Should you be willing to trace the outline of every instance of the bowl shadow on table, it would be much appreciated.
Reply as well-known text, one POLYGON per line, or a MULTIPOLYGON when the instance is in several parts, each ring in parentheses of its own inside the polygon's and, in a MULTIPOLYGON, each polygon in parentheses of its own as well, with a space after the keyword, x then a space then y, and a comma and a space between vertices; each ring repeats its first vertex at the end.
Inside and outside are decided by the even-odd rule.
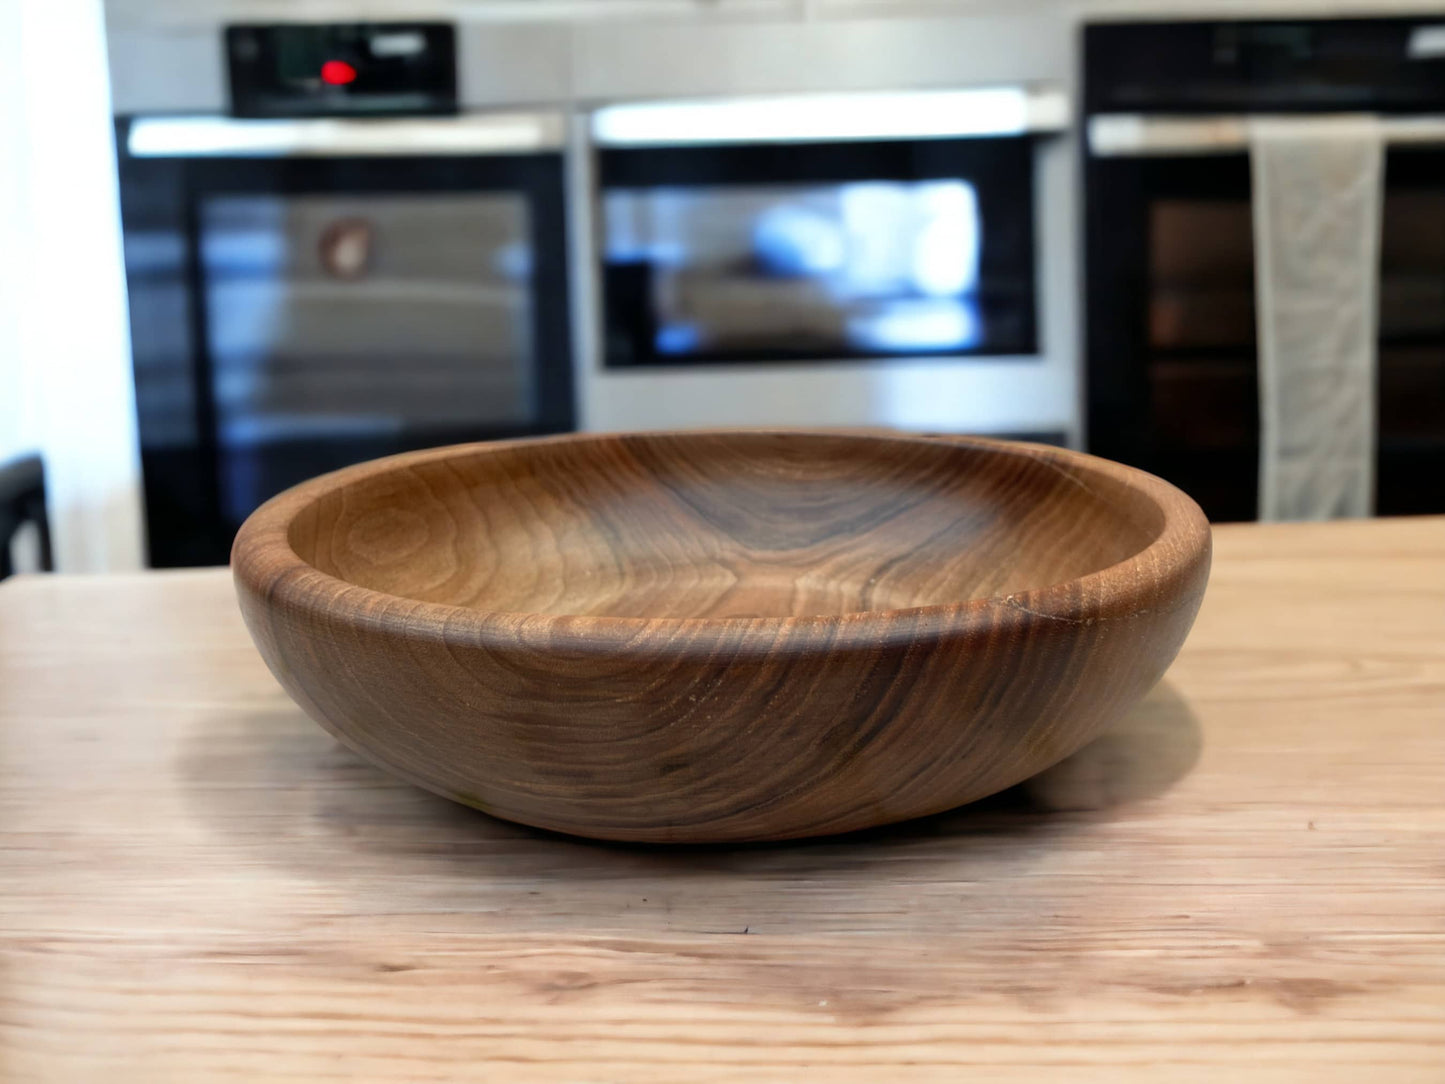
POLYGON ((812 891, 834 897, 839 886, 900 884, 896 873, 933 860, 964 870, 972 884, 991 877, 1002 885, 1058 849, 1069 847, 1071 836, 1102 819, 1121 817, 1139 803, 1163 794, 1189 772, 1201 754, 1201 730, 1189 703, 1165 681, 1099 739, 1042 774, 991 798, 941 814, 848 835, 783 843, 697 846, 627 845, 581 840, 498 820, 394 779, 335 742, 289 703, 238 717, 229 733, 183 750, 183 777, 189 799, 204 822, 245 850, 244 858, 274 864, 342 891, 362 871, 374 878, 380 866, 440 894, 459 907, 504 904, 505 886, 528 885, 554 897, 596 891, 598 883, 692 885, 688 895, 704 924, 709 880, 751 878, 762 882, 807 879, 812 891))

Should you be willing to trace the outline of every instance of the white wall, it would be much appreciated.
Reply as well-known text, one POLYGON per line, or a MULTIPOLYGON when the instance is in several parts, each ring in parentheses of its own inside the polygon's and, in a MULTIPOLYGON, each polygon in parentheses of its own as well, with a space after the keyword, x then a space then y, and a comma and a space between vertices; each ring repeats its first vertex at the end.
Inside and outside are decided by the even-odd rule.
POLYGON ((491 19, 508 22, 693 19, 716 21, 773 19, 866 18, 1037 13, 1125 13, 1138 16, 1215 17, 1279 14, 1305 16, 1334 14, 1445 11, 1445 0, 288 0, 107 0, 112 19, 125 22, 158 21, 179 26, 226 20, 437 18, 491 19))
MULTIPOLYGON (((26 172, 18 167, 25 155, 24 84, 21 69, 21 45, 18 32, 19 9, 0 8, 0 253, 14 253, 25 226, 26 172)), ((20 317, 24 307, 22 297, 25 278, 23 261, 13 255, 0 259, 0 462, 40 447, 33 385, 21 363, 20 317)))
POLYGON ((104 571, 140 567, 142 553, 138 463, 101 0, 4 0, 0 10, 0 278, 0 456, 36 449, 44 455, 57 566, 63 571, 104 571))

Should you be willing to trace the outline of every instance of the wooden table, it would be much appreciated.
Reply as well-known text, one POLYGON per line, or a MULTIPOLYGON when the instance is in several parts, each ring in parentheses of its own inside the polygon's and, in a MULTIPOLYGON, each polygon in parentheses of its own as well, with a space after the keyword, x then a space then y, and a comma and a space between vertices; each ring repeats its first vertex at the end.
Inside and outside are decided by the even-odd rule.
POLYGON ((599 1081, 1129 1081, 1445 1081, 1445 519, 1219 529, 1214 579, 1192 639, 1161 687, 1120 729, 1033 787, 942 817, 858 837, 763 848, 664 850, 588 844, 507 825, 391 780, 337 746, 283 697, 247 640, 224 571, 99 578, 23 578, 0 587, 0 1081, 402 1080, 599 1081))

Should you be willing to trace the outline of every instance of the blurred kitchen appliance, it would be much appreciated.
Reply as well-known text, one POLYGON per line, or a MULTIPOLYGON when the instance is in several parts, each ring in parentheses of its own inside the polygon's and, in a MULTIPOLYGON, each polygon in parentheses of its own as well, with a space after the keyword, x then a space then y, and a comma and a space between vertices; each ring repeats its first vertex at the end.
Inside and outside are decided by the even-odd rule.
POLYGON ((458 111, 455 30, 450 23, 285 24, 230 25, 224 31, 232 115, 240 117, 354 116, 450 114, 458 111))
MULTIPOLYGON (((251 236, 284 211, 246 200, 264 195, 286 200, 283 265, 335 295, 357 298, 382 280, 430 284, 405 296, 456 297, 454 260, 395 269, 393 241, 438 195, 520 197, 531 242, 529 350, 519 363, 536 391, 503 425, 475 412, 466 388, 448 402, 448 421, 467 411, 467 435, 562 428, 651 429, 734 425, 880 426, 1035 437, 1077 445, 1081 432, 1076 159, 1066 97, 1073 76, 1068 23, 1050 13, 777 20, 498 20, 493 14, 468 10, 450 28, 455 63, 448 69, 444 32, 429 22, 304 29, 231 27, 202 14, 176 21, 163 12, 108 5, 111 84, 120 136, 154 558, 167 564, 223 558, 236 513, 281 480, 280 458, 236 453, 243 440, 294 426, 286 411, 245 405, 269 381, 222 377, 238 341, 212 343, 215 303, 260 294, 240 288, 242 243, 201 243, 201 234, 251 236), (637 243, 666 251, 672 236, 707 257, 653 268, 664 305, 632 289, 666 328, 634 349, 631 364, 607 348, 606 277, 627 294, 629 273, 604 274, 606 215, 628 215, 653 232, 637 243), (718 185, 652 182, 653 157, 725 164, 718 185), (671 208, 691 202, 721 233, 693 229, 698 215, 667 224, 671 208), (613 185, 612 162, 637 162, 635 184, 613 185), (701 331, 738 325, 747 332, 708 346, 701 331), (730 176, 728 162, 770 161, 765 169, 730 176), (183 548, 176 540, 198 522, 212 525, 183 548)), ((456 240, 514 286, 524 266, 511 213, 490 204, 470 210, 481 225, 456 240)), ((339 457, 342 438, 367 414, 308 362, 308 410, 348 429, 319 444, 339 457)), ((432 443, 450 437, 440 419, 407 413, 401 435, 368 446, 432 443)), ((359 332, 350 342, 317 343, 366 372, 395 370, 351 350, 388 339, 359 332)), ((478 331, 478 371, 504 371, 499 344, 514 331, 478 331)), ((307 307, 306 342, 346 321, 307 307)), ((404 321, 381 321, 398 349, 419 334, 404 321)), ((424 382, 384 397, 402 408, 424 382)))
POLYGON ((118 117, 119 166, 136 388, 151 563, 158 566, 222 563, 239 522, 263 500, 303 478, 368 458, 423 446, 572 429, 574 424, 566 246, 562 115, 543 112, 457 112, 452 28, 435 24, 293 25, 231 27, 225 32, 233 114, 135 115, 118 117))
POLYGON ((1081 436, 1078 330, 1077 162, 1068 100, 1073 74, 1070 26, 1053 13, 917 16, 900 11, 885 18, 599 21, 571 26, 570 96, 581 111, 569 160, 579 403, 584 429, 753 425, 882 426, 916 431, 1032 435, 1075 444, 1081 436))
POLYGON ((1258 503, 1259 401, 1249 138, 1252 118, 1280 114, 1369 114, 1377 116, 1387 145, 1379 275, 1376 506, 1381 515, 1445 511, 1445 23, 1423 18, 1099 24, 1084 28, 1085 197, 1088 444, 1091 451, 1152 470, 1192 493, 1214 520, 1252 520, 1258 503))
POLYGON ((598 145, 604 358, 607 367, 749 363, 778 364, 867 358, 979 355, 1025 359, 1037 354, 1033 135, 1061 130, 1068 111, 1062 92, 1012 87, 708 101, 647 102, 603 108, 593 116, 593 136, 598 145))
MULTIPOLYGON (((1068 287, 1072 279, 1066 143, 1069 103, 1061 82, 1023 78, 1016 83, 758 95, 744 82, 733 95, 704 95, 708 83, 669 70, 654 81, 658 94, 610 102, 592 111, 578 171, 594 197, 584 208, 594 218, 574 252, 574 273, 588 275, 576 295, 593 306, 579 313, 580 370, 589 425, 605 428, 764 423, 881 424, 907 429, 1036 436, 1064 443, 1078 435, 1068 287)), ((847 84, 848 72, 809 69, 813 84, 847 84)), ((937 50, 921 36, 904 39, 915 58, 937 50)))

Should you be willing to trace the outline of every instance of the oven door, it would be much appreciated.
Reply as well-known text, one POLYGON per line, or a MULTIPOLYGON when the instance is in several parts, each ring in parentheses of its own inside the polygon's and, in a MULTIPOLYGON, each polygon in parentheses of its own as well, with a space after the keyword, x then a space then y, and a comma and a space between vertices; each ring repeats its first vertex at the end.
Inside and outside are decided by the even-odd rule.
MULTIPOLYGON (((1188 150, 1155 146, 1150 153, 1128 153, 1111 138, 1092 140, 1096 152, 1086 159, 1086 281, 1088 445, 1092 452, 1149 469, 1185 489, 1215 521, 1255 519, 1258 500, 1259 406, 1250 169, 1247 154, 1238 142, 1188 150)), ((1445 147, 1391 144, 1386 161, 1379 296, 1377 510, 1381 515, 1445 511, 1445 147)), ((1161 137, 1177 136, 1196 122, 1161 125, 1161 137)), ((1215 141, 1227 130, 1213 121, 1203 127, 1215 141)), ((1418 119, 1406 125, 1419 133, 1418 119)))
POLYGON ((539 146, 496 153, 497 125, 432 120, 405 122, 217 122, 180 137, 176 125, 121 124, 120 165, 137 402, 153 566, 224 563, 235 528, 260 502, 300 480, 365 459, 438 444, 566 430, 573 426, 560 150, 539 146), (283 147, 277 155, 255 153, 255 140, 283 147), (206 153, 181 153, 200 142, 204 132, 206 153), (478 144, 456 150, 468 132, 478 144))
POLYGON ((1034 140, 1041 112, 1023 91, 959 91, 618 106, 596 117, 604 365, 611 368, 759 363, 788 364, 852 359, 962 355, 1023 356, 1038 354, 1034 218, 1034 140))

